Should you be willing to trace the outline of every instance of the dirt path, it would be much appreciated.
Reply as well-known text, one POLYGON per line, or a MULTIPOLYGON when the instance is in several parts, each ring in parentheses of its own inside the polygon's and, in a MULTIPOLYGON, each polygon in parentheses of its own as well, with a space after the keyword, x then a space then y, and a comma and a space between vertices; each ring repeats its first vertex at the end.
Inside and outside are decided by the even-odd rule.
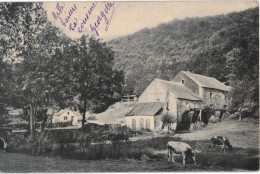
MULTIPOLYGON (((176 134, 172 137, 180 138, 183 140, 191 141, 208 140, 213 136, 218 135, 226 136, 234 147, 249 148, 259 148, 259 124, 257 121, 248 119, 241 121, 226 119, 214 124, 210 124, 206 127, 199 130, 194 130, 189 133, 176 134)), ((134 141, 150 139, 160 137, 165 137, 165 134, 161 134, 156 132, 151 132, 144 135, 140 135, 136 137, 132 137, 131 136, 130 141, 134 141)))
POLYGON ((224 120, 216 124, 211 124, 201 130, 196 130, 190 133, 180 134, 176 134, 175 137, 179 137, 184 140, 207 140, 211 138, 212 136, 217 135, 221 135, 226 136, 234 147, 251 148, 259 148, 259 125, 258 123, 251 120, 247 121, 246 120, 241 122, 240 121, 228 120, 224 120))

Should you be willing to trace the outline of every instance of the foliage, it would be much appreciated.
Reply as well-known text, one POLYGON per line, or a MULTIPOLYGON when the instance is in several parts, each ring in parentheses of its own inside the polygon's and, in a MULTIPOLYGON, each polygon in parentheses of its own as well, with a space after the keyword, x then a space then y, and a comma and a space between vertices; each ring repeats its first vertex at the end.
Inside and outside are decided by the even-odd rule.
POLYGON ((5 103, 23 109, 22 117, 26 120, 30 121, 30 132, 34 132, 36 122, 42 122, 42 129, 44 129, 48 117, 47 112, 51 106, 57 109, 69 107, 80 110, 85 114, 87 109, 96 112, 100 112, 106 109, 112 103, 116 101, 120 98, 123 85, 123 71, 112 70, 113 58, 113 51, 104 43, 92 37, 83 36, 78 40, 71 40, 60 30, 47 21, 46 13, 42 7, 42 3, 14 3, 0 3, 0 14, 1 18, 0 27, 4 29, 0 31, 1 35, 0 40, 0 69, 1 67, 0 77, 6 79, 5 83, 0 81, 0 93, 4 88, 5 99, 9 99, 5 103))
POLYGON ((86 119, 90 120, 97 120, 96 116, 91 116, 86 119))
POLYGON ((103 111, 112 103, 120 98, 123 84, 123 79, 122 72, 112 69, 114 54, 112 50, 105 43, 101 43, 100 40, 90 37, 83 35, 79 40, 75 41, 75 46, 71 48, 72 53, 73 57, 74 79, 73 84, 76 84, 73 87, 75 94, 79 94, 81 103, 82 103, 79 108, 83 116, 83 123, 84 125, 86 111, 89 110, 93 112, 99 112, 103 111))
POLYGON ((47 21, 46 14, 42 7, 42 3, 15 3, 11 2, 9 3, 0 3, 0 9, 1 23, 0 25, 3 30, 1 30, 1 36, 3 36, 1 39, 6 42, 1 42, 2 54, 4 60, 11 62, 11 68, 8 70, 18 70, 18 71, 10 73, 12 75, 11 80, 9 92, 16 96, 20 95, 23 99, 15 99, 18 101, 27 101, 21 105, 25 106, 29 104, 30 110, 30 116, 31 130, 32 132, 35 120, 34 116, 36 111, 37 105, 37 98, 43 96, 39 96, 39 88, 43 88, 45 79, 41 76, 41 79, 35 62, 37 55, 37 50, 39 46, 38 38, 37 37, 41 30, 45 25, 47 21), (20 65, 18 63, 18 68, 13 64, 22 61, 24 62, 20 65))
POLYGON ((175 118, 173 115, 166 113, 164 114, 163 115, 161 120, 163 124, 171 124, 175 122, 177 120, 173 118, 175 118))
POLYGON ((4 107, 4 106, 0 104, 0 127, 3 126, 5 126, 8 122, 9 124, 8 114, 7 116, 7 111, 4 107))
POLYGON ((87 132, 86 129, 83 133, 80 129, 76 130, 52 130, 48 131, 36 132, 33 137, 29 133, 21 134, 14 134, 9 137, 9 148, 16 152, 20 152, 29 153, 35 155, 43 155, 60 156, 64 158, 91 159, 99 159, 110 158, 117 159, 121 158, 126 157, 129 142, 128 141, 130 134, 130 129, 125 126, 115 125, 117 126, 110 126, 106 125, 108 126, 90 127, 87 132))
POLYGON ((139 96, 154 78, 159 78, 169 80, 173 78, 179 71, 183 70, 213 77, 233 87, 234 91, 233 96, 234 105, 238 106, 237 101, 242 101, 240 95, 246 96, 246 100, 257 108, 259 104, 259 47, 259 9, 255 8, 239 12, 235 12, 224 15, 220 15, 211 17, 193 18, 187 18, 183 20, 173 20, 172 22, 161 24, 154 28, 142 30, 130 35, 112 40, 107 43, 112 46, 115 53, 115 63, 114 67, 125 71, 125 80, 124 93, 133 93, 139 96), (249 87, 249 92, 243 90, 240 86, 235 84, 240 84, 245 87, 249 87), (235 95, 236 91, 245 94, 235 95))

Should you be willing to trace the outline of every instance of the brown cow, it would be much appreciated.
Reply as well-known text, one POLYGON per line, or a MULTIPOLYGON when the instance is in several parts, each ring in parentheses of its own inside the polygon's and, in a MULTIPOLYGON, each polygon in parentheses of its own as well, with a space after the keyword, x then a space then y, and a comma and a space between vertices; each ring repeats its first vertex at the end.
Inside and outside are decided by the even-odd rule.
POLYGON ((226 145, 229 149, 229 151, 232 151, 232 146, 227 138, 223 136, 214 136, 210 139, 210 143, 211 141, 210 149, 213 147, 215 151, 215 146, 218 145, 222 147, 221 150, 221 151, 225 151, 225 147, 226 145))

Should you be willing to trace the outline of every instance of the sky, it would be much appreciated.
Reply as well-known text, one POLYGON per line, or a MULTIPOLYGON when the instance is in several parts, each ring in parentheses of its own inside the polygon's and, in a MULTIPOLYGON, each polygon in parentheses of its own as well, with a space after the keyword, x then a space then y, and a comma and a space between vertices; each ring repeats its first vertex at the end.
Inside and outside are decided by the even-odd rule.
POLYGON ((187 1, 179 2, 169 1, 161 2, 157 1, 145 2, 121 2, 115 1, 117 2, 45 2, 44 7, 47 11, 48 19, 56 26, 63 30, 66 35, 72 38, 78 38, 83 34, 95 35, 96 37, 101 38, 104 42, 120 36, 124 36, 138 31, 144 28, 152 28, 162 23, 166 23, 175 19, 183 19, 189 17, 195 17, 212 16, 222 14, 226 14, 235 11, 241 11, 258 6, 258 1, 209 1, 191 2, 187 1))

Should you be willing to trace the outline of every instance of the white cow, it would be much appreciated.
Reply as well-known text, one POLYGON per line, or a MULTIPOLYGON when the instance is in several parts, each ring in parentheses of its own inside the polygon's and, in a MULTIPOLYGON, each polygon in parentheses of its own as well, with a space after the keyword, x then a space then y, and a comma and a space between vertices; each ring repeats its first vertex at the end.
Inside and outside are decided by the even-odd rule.
POLYGON ((186 160, 192 160, 194 164, 195 162, 196 164, 195 160, 195 156, 194 152, 193 152, 191 147, 187 144, 186 143, 170 141, 170 142, 167 143, 168 155, 168 161, 172 160, 173 163, 175 163, 174 158, 175 154, 182 154, 183 158, 183 164, 187 163, 186 162, 186 160))

